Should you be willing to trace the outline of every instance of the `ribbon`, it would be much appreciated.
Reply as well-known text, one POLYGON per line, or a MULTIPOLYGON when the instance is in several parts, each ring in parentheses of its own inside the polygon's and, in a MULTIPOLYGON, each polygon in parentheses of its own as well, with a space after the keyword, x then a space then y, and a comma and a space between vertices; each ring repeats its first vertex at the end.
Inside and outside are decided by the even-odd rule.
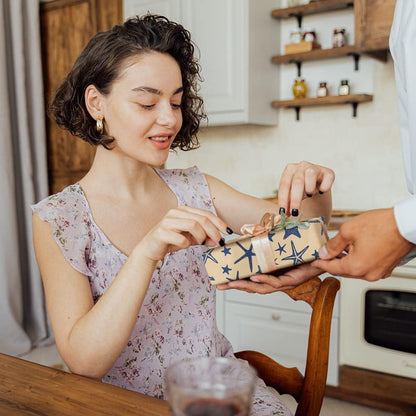
POLYGON ((303 229, 309 228, 309 223, 306 221, 302 221, 298 219, 293 218, 287 219, 285 214, 283 213, 280 214, 280 219, 276 219, 276 215, 272 213, 265 213, 262 218, 259 224, 244 224, 241 228, 241 234, 245 236, 251 236, 253 237, 266 232, 290 229, 296 227, 303 229))
POLYGON ((262 218, 259 224, 246 224, 241 227, 241 234, 246 237, 248 236, 252 237, 253 250, 256 255, 262 274, 277 269, 274 260, 274 254, 268 235, 272 231, 276 231, 290 229, 296 227, 303 229, 309 228, 309 223, 306 221, 302 221, 293 218, 287 219, 284 213, 280 214, 280 219, 276 219, 276 215, 272 213, 265 213, 262 218))
POLYGON ((241 234, 245 236, 253 236, 253 237, 266 232, 270 232, 273 228, 275 219, 275 215, 271 213, 265 213, 262 218, 259 224, 244 224, 241 228, 241 234))

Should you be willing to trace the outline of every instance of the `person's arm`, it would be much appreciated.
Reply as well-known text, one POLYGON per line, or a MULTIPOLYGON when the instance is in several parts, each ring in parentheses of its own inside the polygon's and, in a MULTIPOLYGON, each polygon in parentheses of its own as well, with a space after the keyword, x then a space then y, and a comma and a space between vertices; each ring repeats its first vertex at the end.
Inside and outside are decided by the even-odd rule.
POLYGON ((416 244, 416 116, 416 78, 413 73, 416 63, 416 53, 413 42, 416 38, 416 1, 396 0, 395 12, 390 37, 390 48, 394 63, 395 75, 399 110, 400 132, 405 170, 408 189, 413 196, 394 205, 394 214, 397 226, 401 235, 411 243, 416 244))
POLYGON ((147 261, 139 254, 133 253, 111 286, 98 302, 94 305, 87 277, 74 269, 64 257, 59 247, 53 239, 50 226, 34 213, 33 218, 34 246, 43 282, 48 311, 58 349, 64 361, 72 372, 96 378, 102 378, 111 367, 118 356, 122 351, 126 344, 145 294, 155 265, 151 261, 147 261), (135 279, 128 278, 136 270, 140 270, 135 279))
POLYGON ((110 369, 126 345, 130 336, 149 285, 151 277, 158 261, 164 258, 167 253, 205 242, 206 245, 216 246, 221 238, 220 231, 225 233, 227 225, 212 213, 200 209, 185 207, 179 207, 170 211, 141 241, 135 248, 124 265, 102 297, 94 305, 87 276, 75 270, 68 262, 53 238, 49 224, 41 220, 37 214, 33 215, 34 246, 44 286, 48 311, 59 352, 71 371, 94 378, 102 378, 110 369))

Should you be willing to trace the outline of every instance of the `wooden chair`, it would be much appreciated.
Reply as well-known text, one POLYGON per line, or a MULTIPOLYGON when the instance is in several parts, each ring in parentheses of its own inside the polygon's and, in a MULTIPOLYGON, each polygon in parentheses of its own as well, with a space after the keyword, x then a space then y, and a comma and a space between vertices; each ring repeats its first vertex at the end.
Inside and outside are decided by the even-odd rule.
POLYGON ((305 301, 312 307, 305 372, 304 377, 297 368, 288 368, 279 364, 264 354, 254 351, 242 351, 235 353, 236 357, 246 360, 257 370, 259 377, 263 379, 266 385, 273 387, 281 394, 289 394, 294 397, 298 405, 294 416, 319 416, 325 392, 328 364, 330 333, 333 308, 336 294, 340 287, 340 283, 335 277, 328 277, 322 280, 316 277, 293 289, 284 291, 293 299, 305 301))

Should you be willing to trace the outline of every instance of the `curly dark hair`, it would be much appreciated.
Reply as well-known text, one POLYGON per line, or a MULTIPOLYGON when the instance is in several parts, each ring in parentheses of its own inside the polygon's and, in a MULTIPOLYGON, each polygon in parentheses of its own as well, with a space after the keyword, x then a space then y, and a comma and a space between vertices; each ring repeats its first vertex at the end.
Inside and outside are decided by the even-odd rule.
POLYGON ((58 125, 93 145, 102 145, 109 150, 115 138, 97 132, 96 123, 87 110, 84 95, 87 87, 92 84, 104 95, 109 93, 113 82, 117 79, 126 60, 134 55, 152 52, 166 53, 173 57, 180 67, 182 78, 183 94, 181 106, 183 121, 182 126, 172 144, 171 149, 191 150, 200 146, 196 136, 201 120, 206 118, 202 99, 198 94, 198 83, 201 79, 199 62, 194 55, 194 46, 191 40, 190 33, 179 24, 169 21, 166 17, 148 14, 148 15, 133 17, 107 31, 97 33, 89 42, 76 61, 73 67, 56 91, 50 110, 58 125))

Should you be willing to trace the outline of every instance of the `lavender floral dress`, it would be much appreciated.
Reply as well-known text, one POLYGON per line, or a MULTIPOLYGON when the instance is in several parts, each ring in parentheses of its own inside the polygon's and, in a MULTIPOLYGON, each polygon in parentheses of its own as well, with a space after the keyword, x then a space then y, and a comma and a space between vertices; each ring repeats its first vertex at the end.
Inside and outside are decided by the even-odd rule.
MULTIPOLYGON (((210 284, 202 260, 203 246, 192 246, 187 249, 168 254, 160 268, 155 271, 132 333, 125 348, 102 381, 124 388, 165 399, 164 375, 169 364, 184 358, 200 356, 222 356, 233 357, 233 351, 229 342, 219 331, 216 324, 216 307, 215 288, 210 284)), ((93 298, 96 303, 111 284, 126 260, 126 256, 115 247, 95 223, 84 194, 79 184, 74 184, 34 205, 31 209, 50 224, 54 238, 71 266, 88 277, 93 298)), ((178 204, 195 207, 215 212, 205 177, 194 167, 184 170, 155 170, 178 198, 178 204)), ((289 411, 265 385, 258 379, 252 411, 252 415, 290 415, 289 411)))

